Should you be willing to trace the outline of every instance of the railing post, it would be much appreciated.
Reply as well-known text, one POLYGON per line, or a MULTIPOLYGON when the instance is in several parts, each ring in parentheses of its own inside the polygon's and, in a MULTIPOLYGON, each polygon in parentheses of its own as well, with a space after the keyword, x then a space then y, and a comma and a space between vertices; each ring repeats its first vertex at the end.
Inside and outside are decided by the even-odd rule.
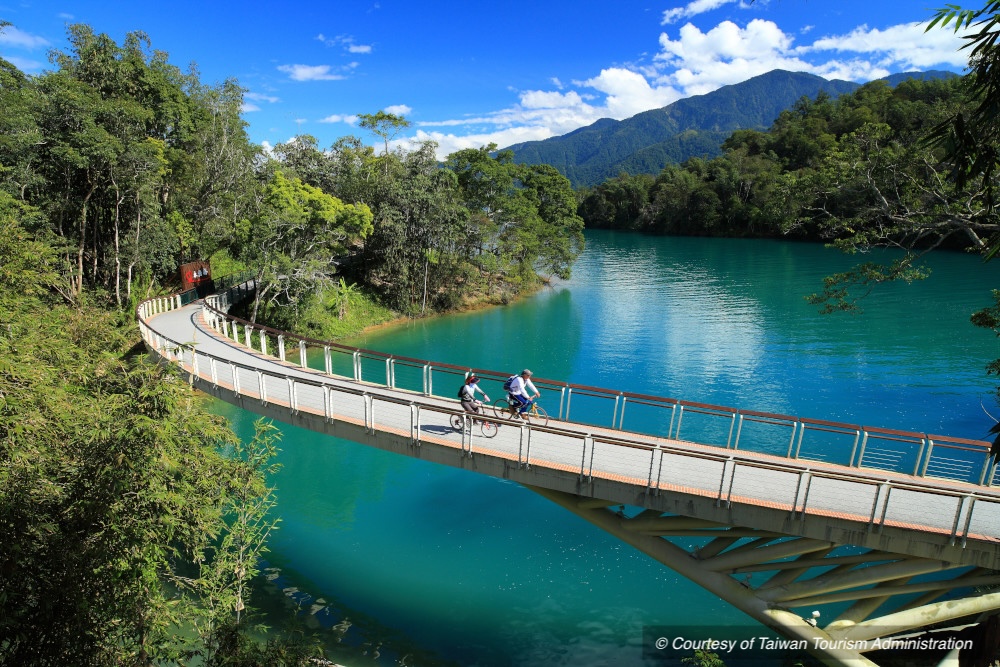
POLYGON ((324 384, 322 387, 323 392, 324 414, 324 419, 328 424, 331 420, 332 409, 331 400, 331 393, 329 385, 324 384))
MULTIPOLYGON (((914 474, 921 477, 926 476, 927 469, 932 455, 934 445, 933 441, 928 437, 925 441, 927 445, 925 457, 923 459, 923 465, 920 467, 920 456, 918 453, 918 465, 920 469, 919 473, 915 472, 914 474)), ((981 477, 980 482, 981 484, 981 477)))
POLYGON ((277 334, 277 344, 278 358, 282 361, 286 360, 284 337, 282 333, 277 334))
POLYGON ((324 360, 325 370, 327 374, 332 375, 333 371, 332 368, 331 349, 329 345, 324 345, 323 349, 324 351, 324 360))
POLYGON ((522 441, 526 440, 525 447, 525 451, 524 468, 530 468, 530 456, 531 430, 527 425, 521 424, 521 437, 522 441))
POLYGON ((963 495, 959 499, 958 506, 956 509, 951 535, 950 544, 954 546, 959 525, 960 524, 967 497, 963 495))
POLYGON ((580 476, 581 482, 585 476, 588 440, 591 439, 590 434, 585 434, 582 440, 581 465, 580 470, 580 476))
POLYGON ((421 418, 419 406, 415 405, 411 403, 411 415, 413 415, 414 425, 413 427, 414 431, 410 433, 416 446, 421 446, 420 436, 421 434, 421 418))
MULTIPOLYGON (((923 458, 925 450, 929 441, 926 435, 921 440, 921 444, 917 454, 916 460, 912 474, 915 476, 921 476, 919 472, 921 465, 921 461, 923 458)), ((930 454, 930 450, 927 448, 927 460, 929 463, 930 454)))
POLYGON ((372 396, 368 393, 364 394, 365 410, 365 421, 366 427, 369 433, 374 433, 375 429, 374 425, 373 404, 372 396))
MULTIPOLYGON (((862 429, 859 433, 861 434, 861 438, 860 447, 858 450, 858 457, 856 467, 861 467, 866 447, 868 437, 868 433, 862 429)), ((852 449, 852 462, 853 460, 853 451, 852 449)))
POLYGON ((235 363, 231 362, 230 365, 232 375, 233 383, 233 389, 236 395, 241 395, 241 391, 239 379, 238 369, 235 363))
POLYGON ((266 404, 266 384, 264 380, 264 376, 262 371, 258 370, 257 372, 258 380, 258 385, 259 399, 262 404, 266 404))
POLYGON ((804 515, 804 503, 803 484, 805 484, 808 489, 809 478, 811 477, 811 472, 807 470, 799 472, 795 496, 792 506, 791 519, 794 520, 796 512, 798 511, 799 497, 803 496, 803 507, 802 511, 804 515))
POLYGON ((289 404, 292 414, 296 414, 298 411, 295 389, 296 385, 291 376, 286 376, 289 395, 289 404))
POLYGON ((360 352, 354 351, 352 355, 353 361, 353 377, 355 381, 360 381, 362 376, 361 365, 360 352))
POLYGON ((566 397, 566 393, 567 387, 562 387, 560 392, 559 413, 559 419, 562 420, 566 419, 563 414, 564 402, 566 397))
MULTIPOLYGON (((743 414, 733 413, 729 439, 732 440, 732 433, 733 427, 738 421, 738 425, 736 428, 736 436, 735 441, 733 444, 733 449, 738 449, 744 418, 743 414)), ((727 449, 729 448, 730 442, 727 440, 727 449)))
MULTIPOLYGON (((673 436, 673 439, 678 440, 680 439, 681 424, 682 422, 684 409, 684 405, 679 405, 679 410, 677 410, 677 418, 676 429, 673 436)), ((673 420, 673 414, 672 416, 672 422, 673 420)))
MULTIPOLYGON (((726 448, 729 449, 731 446, 733 435, 733 431, 736 426, 737 419, 738 413, 733 411, 731 420, 731 424, 727 440, 726 448)), ((740 429, 742 426, 742 415, 739 415, 740 421, 740 429)), ((733 446, 734 449, 738 447, 738 435, 736 445, 733 446)))
POLYGON ((725 460, 720 478, 720 483, 715 506, 720 507, 722 503, 723 494, 723 490, 727 488, 726 480, 729 480, 728 489, 727 503, 731 502, 730 500, 732 488, 735 477, 735 459, 731 456, 725 460))
POLYGON ((308 367, 307 360, 307 356, 306 345, 305 341, 300 339, 299 342, 299 349, 300 365, 303 369, 308 367))
POLYGON ((792 435, 790 439, 789 448, 785 458, 798 458, 798 454, 800 450, 805 429, 805 425, 800 421, 796 421, 793 425, 792 435), (798 444, 796 447, 796 431, 798 431, 798 444), (795 452, 794 456, 792 455, 793 447, 795 452))
POLYGON ((621 413, 620 411, 619 418, 618 429, 623 431, 624 427, 624 417, 625 409, 627 401, 627 396, 626 398, 622 393, 621 413))
POLYGON ((214 356, 210 358, 210 362, 211 378, 214 389, 218 387, 218 377, 216 359, 214 356))
POLYGON ((268 354, 267 349, 267 336, 265 331, 261 328, 260 335, 261 353, 266 356, 268 354))
POLYGON ((245 345, 248 349, 252 349, 252 333, 253 327, 249 324, 247 324, 244 329, 245 337, 245 345))
POLYGON ((566 407, 564 420, 569 421, 570 417, 570 409, 572 394, 572 387, 568 387, 566 390, 566 407))
POLYGON ((659 446, 650 449, 650 464, 647 485, 647 492, 652 488, 653 484, 653 471, 655 463, 655 455, 659 451, 659 446))

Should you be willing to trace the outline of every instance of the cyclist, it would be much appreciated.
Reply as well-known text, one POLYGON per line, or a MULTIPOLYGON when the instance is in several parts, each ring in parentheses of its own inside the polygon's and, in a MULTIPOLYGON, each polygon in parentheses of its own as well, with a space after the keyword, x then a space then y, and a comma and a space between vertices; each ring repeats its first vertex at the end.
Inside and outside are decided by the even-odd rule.
POLYGON ((523 415, 532 405, 535 399, 540 397, 540 394, 530 379, 532 375, 531 370, 525 369, 519 375, 513 376, 510 385, 508 396, 512 405, 516 405, 520 406, 517 410, 517 415, 523 419, 523 415))
POLYGON ((489 397, 478 385, 479 377, 471 373, 459 391, 459 397, 463 408, 468 412, 474 414, 478 414, 482 407, 482 402, 475 398, 475 393, 478 391, 488 403, 490 401, 489 397))

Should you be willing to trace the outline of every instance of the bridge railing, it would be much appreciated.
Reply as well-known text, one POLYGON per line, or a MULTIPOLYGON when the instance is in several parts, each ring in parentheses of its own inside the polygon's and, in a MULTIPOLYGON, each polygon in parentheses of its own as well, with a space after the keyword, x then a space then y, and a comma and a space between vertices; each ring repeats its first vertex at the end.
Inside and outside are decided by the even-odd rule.
MULTIPOLYGON (((559 392, 558 419, 733 449, 742 449, 855 467, 891 470, 919 476, 938 477, 992 486, 996 476, 988 442, 847 424, 701 403, 540 379, 535 382, 547 397, 559 392)), ((220 334, 286 362, 354 380, 451 398, 462 378, 472 371, 487 381, 501 382, 507 375, 498 372, 388 354, 299 336, 232 317, 226 312, 231 302, 245 297, 251 288, 234 279, 228 291, 206 298, 205 314, 208 321, 220 334)), ((140 305, 146 317, 183 305, 193 298, 194 290, 177 295, 151 299, 140 305)))
MULTIPOLYGON (((556 419, 738 450, 746 450, 854 467, 890 470, 919 476, 938 477, 986 485, 994 482, 995 467, 988 442, 834 422, 593 387, 539 378, 532 378, 543 395, 542 403, 547 406, 554 395, 558 396, 556 419)), ((401 356, 300 336, 236 318, 206 299, 205 317, 217 331, 263 353, 300 366, 359 381, 451 398, 464 377, 471 373, 479 375, 487 392, 503 396, 501 385, 507 373, 401 356)))
MULTIPOLYGON (((227 388, 242 396, 330 422, 345 421, 371 432, 392 432, 409 439, 412 446, 448 443, 471 456, 479 453, 506 457, 521 467, 537 466, 569 471, 587 483, 599 478, 635 485, 653 494, 677 491, 708 497, 720 506, 751 505, 788 511, 791 519, 805 524, 828 515, 862 522, 868 531, 879 531, 888 526, 916 527, 948 535, 952 544, 965 545, 969 539, 995 539, 1000 519, 1000 494, 937 488, 929 482, 882 479, 861 471, 852 473, 758 460, 737 451, 710 451, 634 433, 627 438, 561 426, 557 423, 549 427, 503 422, 497 437, 487 440, 473 437, 471 429, 454 430, 449 421, 458 414, 468 425, 469 415, 420 392, 405 396, 377 387, 329 379, 291 367, 275 373, 210 354, 187 342, 173 340, 156 331, 146 320, 156 314, 180 307, 180 299, 152 299, 139 306, 139 328, 149 349, 176 366, 194 382, 227 388)), ((754 424, 793 430, 789 440, 798 448, 803 431, 780 415, 729 411, 678 401, 676 430, 680 432, 680 408, 694 414, 716 414, 728 420, 731 437, 736 441, 741 425, 754 424)), ((865 434, 909 442, 912 433, 867 430, 834 423, 809 421, 808 429, 855 437, 856 446, 852 456, 862 460, 865 434)), ((936 436, 926 444, 928 449, 962 449, 979 442, 936 436)), ((929 466, 937 460, 924 458, 929 466)))

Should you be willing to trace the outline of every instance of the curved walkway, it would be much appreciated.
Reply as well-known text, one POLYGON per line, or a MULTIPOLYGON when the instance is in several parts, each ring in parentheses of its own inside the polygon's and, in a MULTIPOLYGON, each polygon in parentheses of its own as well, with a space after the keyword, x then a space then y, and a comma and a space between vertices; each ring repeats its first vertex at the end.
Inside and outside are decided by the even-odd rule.
MULTIPOLYGON (((279 359, 266 353, 268 336, 255 332, 202 302, 181 306, 181 298, 148 300, 139 307, 140 328, 149 350, 182 368, 193 385, 245 409, 317 431, 403 454, 595 500, 685 515, 732 526, 741 526, 992 569, 1000 569, 1000 489, 977 484, 765 454, 621 430, 624 408, 615 403, 616 428, 605 428, 555 419, 546 427, 504 423, 495 438, 485 439, 477 430, 458 432, 449 426, 451 416, 463 413, 456 400, 394 387, 396 365, 386 359, 384 382, 363 381, 365 350, 352 351, 350 374, 334 375, 309 367, 304 343, 296 364, 285 358, 285 340, 271 338, 271 349, 280 344, 279 359)), ((745 417, 767 422, 769 415, 744 411, 729 429, 738 438, 745 417)), ((423 387, 429 389, 434 372, 424 367, 423 387)), ((812 419, 811 429, 841 427, 812 419)), ((569 414, 569 401, 564 391, 559 414, 569 414)), ((671 419, 671 434, 680 436, 680 419, 671 419)), ((322 359, 326 369, 334 370, 329 348, 322 359)), ((880 435, 893 440, 895 432, 886 431, 880 435)), ((789 452, 797 440, 793 427, 789 452)), ((698 404, 688 403, 689 411, 698 409, 698 404)))

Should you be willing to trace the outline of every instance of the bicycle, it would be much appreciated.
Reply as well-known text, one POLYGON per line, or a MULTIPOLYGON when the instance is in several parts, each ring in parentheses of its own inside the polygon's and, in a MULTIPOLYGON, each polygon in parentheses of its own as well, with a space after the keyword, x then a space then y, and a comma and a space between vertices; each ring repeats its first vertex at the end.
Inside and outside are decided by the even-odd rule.
POLYGON ((459 414, 455 414, 450 417, 450 422, 453 429, 458 432, 462 432, 465 425, 466 416, 471 421, 472 425, 479 424, 481 434, 487 438, 492 438, 498 433, 498 424, 494 422, 475 417, 471 414, 463 415, 459 414))
MULTIPOLYGON (((520 410, 520 404, 514 403, 507 397, 501 397, 494 402, 493 409, 495 416, 499 419, 507 418, 513 420, 518 419, 518 410, 520 410)), ((539 406, 536 399, 531 405, 526 412, 520 414, 521 418, 528 423, 543 426, 547 426, 549 421, 548 415, 544 409, 539 406)))

